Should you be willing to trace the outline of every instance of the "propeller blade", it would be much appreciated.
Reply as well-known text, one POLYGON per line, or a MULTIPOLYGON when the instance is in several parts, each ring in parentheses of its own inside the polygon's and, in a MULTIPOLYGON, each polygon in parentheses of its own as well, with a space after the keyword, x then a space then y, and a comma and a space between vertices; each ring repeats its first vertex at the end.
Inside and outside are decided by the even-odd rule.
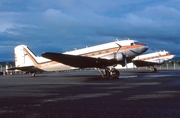
POLYGON ((119 50, 120 50, 122 46, 120 44, 116 43, 119 47, 118 51, 117 52, 119 52, 119 50))

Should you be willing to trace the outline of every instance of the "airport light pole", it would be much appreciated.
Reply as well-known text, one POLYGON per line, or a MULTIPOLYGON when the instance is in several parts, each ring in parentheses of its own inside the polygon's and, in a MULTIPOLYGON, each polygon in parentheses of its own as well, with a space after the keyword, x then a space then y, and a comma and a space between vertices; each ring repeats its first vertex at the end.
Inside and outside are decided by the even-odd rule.
POLYGON ((1 73, 2 71, 2 65, 0 65, 1 67, 1 73))

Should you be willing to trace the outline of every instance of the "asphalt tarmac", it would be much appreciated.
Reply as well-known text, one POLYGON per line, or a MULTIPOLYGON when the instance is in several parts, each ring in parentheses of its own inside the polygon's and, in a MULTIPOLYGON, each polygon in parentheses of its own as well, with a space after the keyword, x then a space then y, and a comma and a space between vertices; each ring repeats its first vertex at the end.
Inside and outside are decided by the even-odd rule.
POLYGON ((31 75, 22 75, 0 76, 0 118, 119 118, 123 117, 136 118, 180 118, 180 70, 160 70, 156 73, 152 73, 148 70, 120 70, 121 72, 119 79, 102 79, 100 74, 96 71, 89 70, 91 71, 81 71, 61 72, 49 73, 37 74, 36 77, 31 77, 31 75))

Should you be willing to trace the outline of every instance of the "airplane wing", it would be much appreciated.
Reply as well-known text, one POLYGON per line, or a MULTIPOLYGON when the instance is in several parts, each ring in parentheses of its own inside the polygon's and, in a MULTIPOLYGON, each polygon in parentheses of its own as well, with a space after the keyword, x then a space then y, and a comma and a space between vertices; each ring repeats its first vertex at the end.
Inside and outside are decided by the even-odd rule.
POLYGON ((146 61, 136 60, 132 62, 138 67, 151 66, 158 65, 158 63, 154 62, 146 61))
POLYGON ((49 52, 45 52, 47 53, 43 53, 42 56, 46 58, 50 59, 54 61, 58 61, 57 62, 65 64, 70 66, 82 68, 95 67, 100 68, 108 66, 110 66, 116 63, 116 60, 112 59, 112 60, 97 58, 88 57, 76 55, 70 55, 57 53, 49 52))

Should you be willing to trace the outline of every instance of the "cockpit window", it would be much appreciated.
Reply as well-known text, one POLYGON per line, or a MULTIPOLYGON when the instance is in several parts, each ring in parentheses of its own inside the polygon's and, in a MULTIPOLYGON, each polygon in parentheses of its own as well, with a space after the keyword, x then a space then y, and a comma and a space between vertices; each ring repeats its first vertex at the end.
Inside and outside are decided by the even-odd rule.
POLYGON ((134 42, 130 44, 132 46, 140 43, 138 42, 134 42))
POLYGON ((134 44, 139 44, 139 42, 134 42, 134 44))

